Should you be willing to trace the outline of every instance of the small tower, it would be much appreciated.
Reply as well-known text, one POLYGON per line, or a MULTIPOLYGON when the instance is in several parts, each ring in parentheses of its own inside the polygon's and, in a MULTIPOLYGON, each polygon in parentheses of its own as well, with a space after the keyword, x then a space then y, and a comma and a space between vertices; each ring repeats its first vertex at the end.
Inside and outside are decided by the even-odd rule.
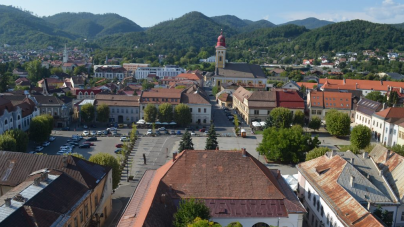
POLYGON ((223 34, 223 32, 221 29, 221 33, 218 39, 216 47, 216 58, 215 60, 216 64, 216 68, 225 68, 226 58, 226 47, 225 38, 223 34))
POLYGON ((63 54, 63 63, 67 63, 68 61, 68 54, 66 46, 66 43, 65 46, 63 54))

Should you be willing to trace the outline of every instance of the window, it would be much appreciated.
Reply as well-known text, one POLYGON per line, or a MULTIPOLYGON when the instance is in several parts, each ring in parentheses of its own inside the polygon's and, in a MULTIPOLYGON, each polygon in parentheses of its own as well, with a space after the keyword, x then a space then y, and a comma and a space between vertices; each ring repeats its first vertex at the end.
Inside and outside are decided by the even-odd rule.
POLYGON ((404 221, 404 210, 401 215, 401 221, 404 221))
POLYGON ((329 218, 329 214, 327 214, 326 218, 326 222, 328 226, 330 221, 329 218))
POLYGON ((74 226, 77 227, 78 227, 78 221, 76 216, 74 219, 74 226))
POLYGON ((317 211, 320 212, 320 203, 318 199, 317 201, 317 205, 316 208, 317 206, 317 211))
POLYGON ((201 108, 198 108, 198 113, 202 112, 201 111, 201 108))
POLYGON ((207 111, 205 107, 204 109, 204 113, 208 112, 207 111))
POLYGON ((83 217, 83 211, 82 210, 79 212, 80 216, 80 223, 82 223, 84 218, 83 217))
POLYGON ((316 114, 316 110, 312 110, 312 114, 315 115, 316 114))
POLYGON ((131 109, 131 113, 133 113, 133 109, 131 109))
POLYGON ((313 196, 313 206, 315 207, 316 206, 316 202, 317 202, 316 196, 313 196))
POLYGON ((328 98, 325 98, 325 100, 328 100, 328 98))
POLYGON ((206 123, 206 119, 203 119, 203 123, 206 123))
POLYGON ((269 109, 267 112, 267 115, 271 114, 270 113, 269 109))
POLYGON ((189 108, 191 113, 192 113, 192 108, 189 108))
POLYGON ((322 110, 317 110, 317 115, 321 115, 322 114, 322 110))
POLYGON ((126 113, 128 113, 128 109, 126 109, 126 113))
POLYGON ((311 200, 311 191, 309 189, 308 194, 308 199, 311 200))
POLYGON ((341 107, 343 107, 343 104, 341 104, 341 107))
POLYGON ((321 205, 321 216, 324 217, 324 209, 321 205))
POLYGON ((254 114, 257 115, 259 114, 259 110, 254 110, 254 114))
POLYGON ((117 108, 117 113, 119 113, 119 108, 117 108))
POLYGON ((98 205, 98 195, 95 195, 95 202, 94 200, 95 204, 95 207, 99 206, 98 205))

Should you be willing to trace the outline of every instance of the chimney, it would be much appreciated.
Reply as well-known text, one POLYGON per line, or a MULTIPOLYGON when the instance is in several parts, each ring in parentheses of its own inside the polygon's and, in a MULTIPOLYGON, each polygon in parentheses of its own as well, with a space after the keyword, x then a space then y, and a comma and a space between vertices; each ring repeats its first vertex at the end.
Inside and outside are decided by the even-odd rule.
POLYGON ((346 79, 344 77, 343 79, 343 83, 345 86, 346 82, 346 79))
POLYGON ((241 148, 242 154, 243 157, 247 157, 247 155, 246 148, 241 148))
POLYGON ((380 81, 381 85, 383 85, 383 80, 380 81))
POLYGON ((365 152, 363 154, 363 159, 365 159, 369 158, 368 154, 369 153, 365 152))
POLYGON ((371 202, 369 201, 368 200, 367 209, 369 212, 371 207, 371 202))
POLYGON ((48 179, 48 174, 49 173, 45 172, 41 174, 41 181, 46 182, 48 179))
POLYGON ((354 187, 354 183, 355 177, 351 175, 350 179, 350 183, 351 187, 354 187))
POLYGON ((177 152, 173 152, 173 156, 172 161, 174 162, 176 160, 177 152))
POLYGON ((402 87, 398 88, 401 90, 399 90, 402 95, 403 91, 403 88, 402 87))
POLYGON ((68 160, 67 162, 68 157, 66 156, 65 155, 62 159, 62 165, 63 163, 62 167, 65 168, 66 168, 68 164, 68 160))
POLYGON ((4 198, 5 204, 6 207, 11 207, 11 198, 6 198, 5 200, 4 198))
POLYGON ((358 83, 356 83, 356 89, 358 89, 358 83))
POLYGON ((33 185, 38 186, 40 185, 41 178, 39 177, 37 178, 35 178, 33 184, 33 185))
POLYGON ((354 158, 350 158, 350 163, 353 164, 354 164, 354 158))
POLYGON ((385 162, 387 162, 389 158, 391 153, 390 150, 387 150, 386 153, 385 162))

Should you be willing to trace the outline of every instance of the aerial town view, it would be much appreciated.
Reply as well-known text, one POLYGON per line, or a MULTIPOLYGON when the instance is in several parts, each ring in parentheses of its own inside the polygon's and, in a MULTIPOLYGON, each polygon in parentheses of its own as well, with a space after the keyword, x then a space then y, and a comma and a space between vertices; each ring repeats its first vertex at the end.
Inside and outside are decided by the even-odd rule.
POLYGON ((167 1, 78 1, 60 2, 16 0, 2 0, 0 4, 0 227, 384 227, 404 227, 404 0, 308 1, 239 0, 198 2, 181 0, 167 1))

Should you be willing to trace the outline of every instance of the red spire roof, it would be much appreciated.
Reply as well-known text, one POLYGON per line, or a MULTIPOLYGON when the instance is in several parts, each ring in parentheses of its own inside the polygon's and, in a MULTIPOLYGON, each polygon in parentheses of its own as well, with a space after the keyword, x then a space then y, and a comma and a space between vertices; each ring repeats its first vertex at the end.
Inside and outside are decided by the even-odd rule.
POLYGON ((221 29, 221 33, 219 37, 218 38, 217 44, 216 47, 221 46, 226 47, 225 40, 225 35, 224 37, 223 32, 221 29))

